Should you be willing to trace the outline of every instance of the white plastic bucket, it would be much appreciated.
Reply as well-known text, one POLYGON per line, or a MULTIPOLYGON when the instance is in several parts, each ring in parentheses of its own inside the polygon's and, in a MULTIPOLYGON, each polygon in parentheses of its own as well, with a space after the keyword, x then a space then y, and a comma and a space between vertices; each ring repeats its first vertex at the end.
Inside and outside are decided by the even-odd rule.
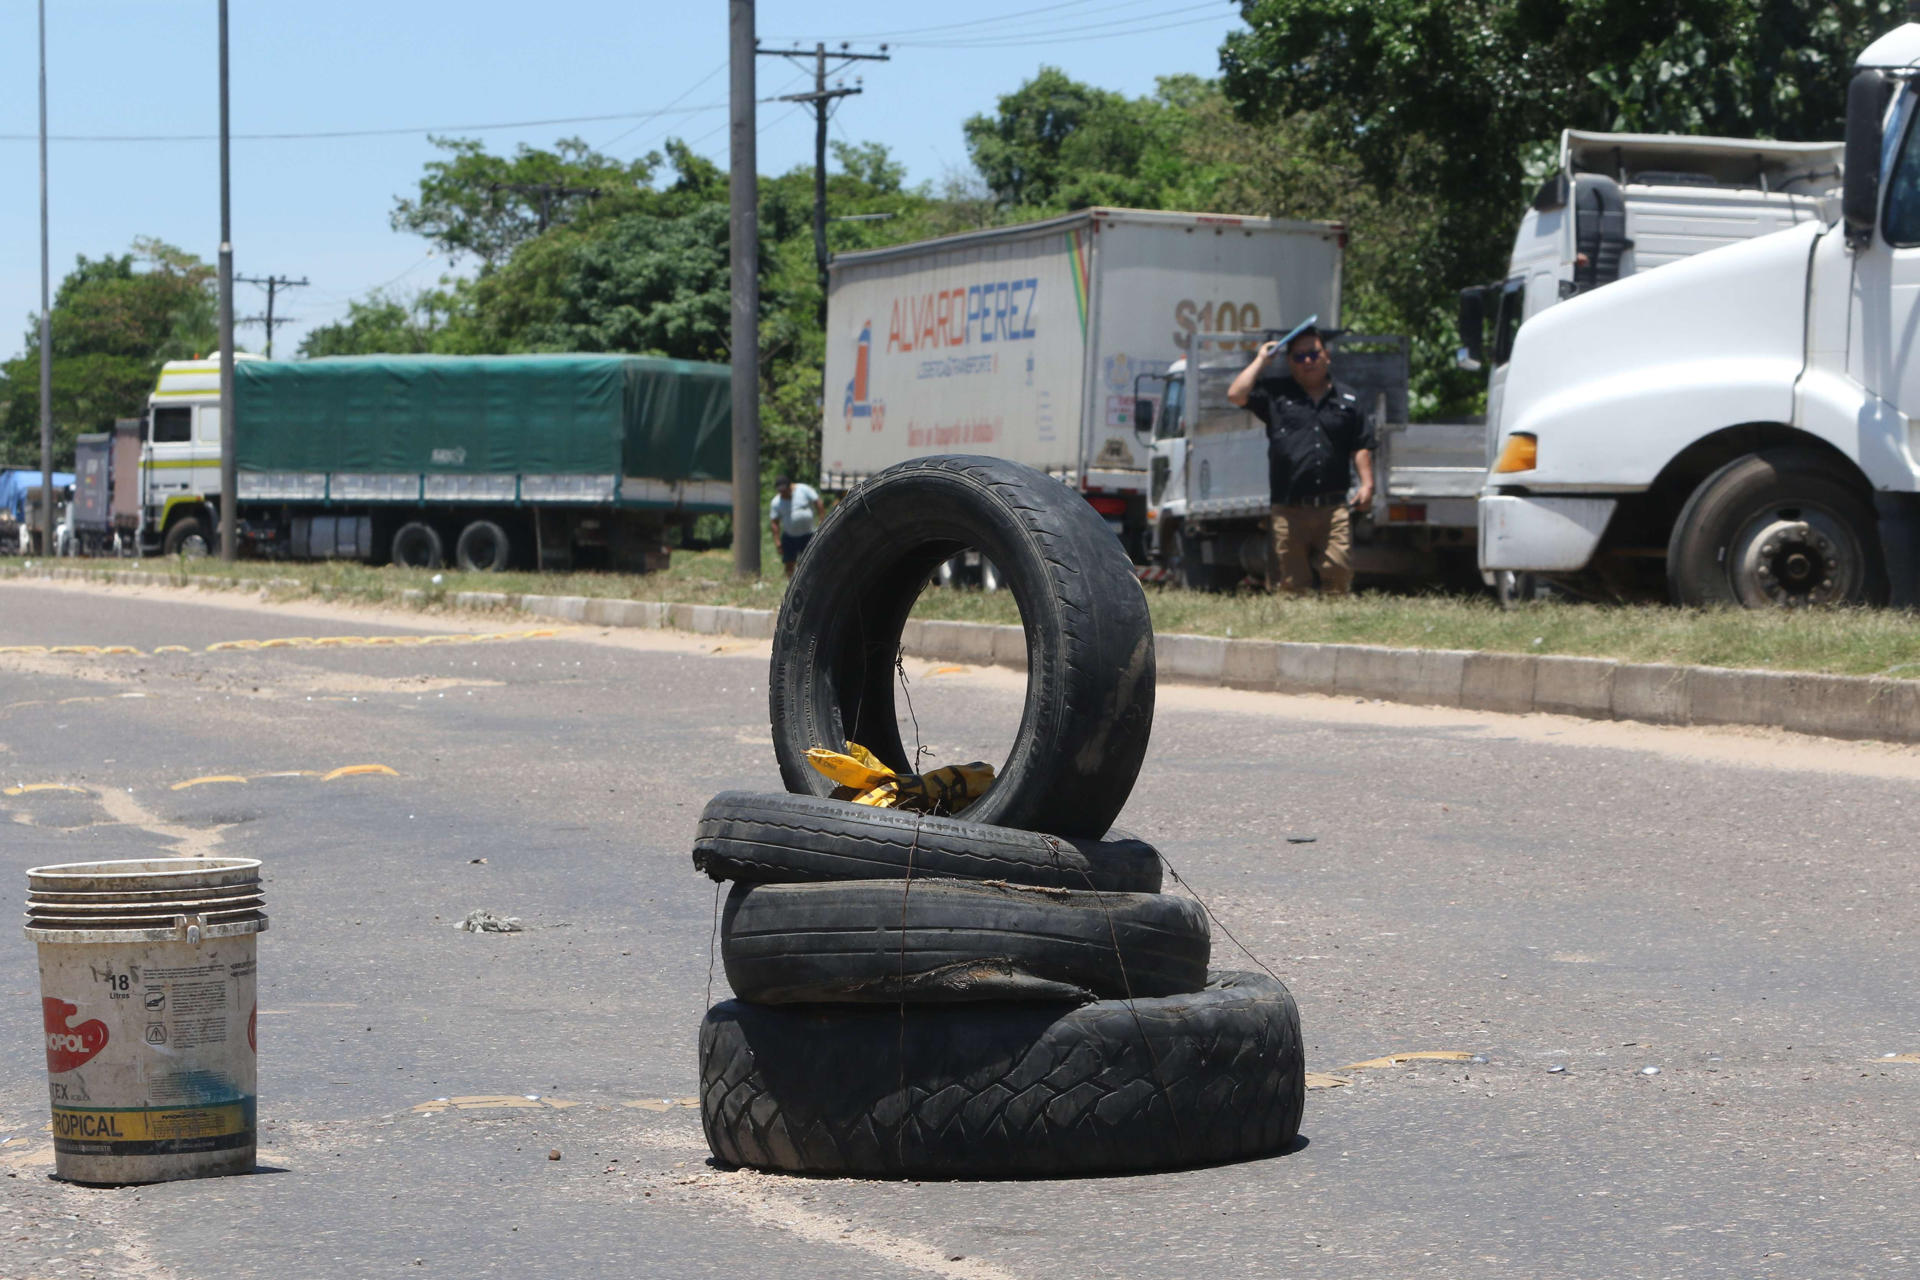
POLYGON ((57 1177, 77 1182, 107 1184, 145 1183, 252 1171, 256 1149, 256 935, 267 928, 257 860, 233 858, 169 858, 56 865, 30 869, 25 934, 38 948, 57 1177))

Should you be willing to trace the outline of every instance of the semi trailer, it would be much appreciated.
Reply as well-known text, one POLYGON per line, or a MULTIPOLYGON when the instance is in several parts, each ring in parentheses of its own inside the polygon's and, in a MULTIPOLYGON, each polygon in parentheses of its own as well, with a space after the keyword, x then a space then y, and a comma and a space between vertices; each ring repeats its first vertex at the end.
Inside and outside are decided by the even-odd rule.
MULTIPOLYGON (((347 559, 433 568, 446 561, 473 570, 604 568, 643 573, 667 564, 670 528, 685 528, 699 514, 731 511, 730 373, 725 366, 642 356, 584 354, 539 356, 369 356, 287 362, 236 356, 234 387, 238 533, 254 554, 297 559, 347 559)), ((167 362, 140 427, 137 537, 143 550, 202 555, 214 546, 225 501, 220 482, 222 420, 218 359, 167 362)))

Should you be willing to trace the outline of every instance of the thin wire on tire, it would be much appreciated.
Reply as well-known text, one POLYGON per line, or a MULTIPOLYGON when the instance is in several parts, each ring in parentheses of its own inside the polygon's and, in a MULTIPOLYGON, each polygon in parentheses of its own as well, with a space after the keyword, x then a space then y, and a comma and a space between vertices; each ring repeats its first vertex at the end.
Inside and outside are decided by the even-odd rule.
MULTIPOLYGON (((1122 984, 1124 1003, 1139 1035, 1153 1073, 1155 1084, 1167 1106, 1176 1141, 1184 1151, 1186 1146, 1176 1107, 1149 1034, 1138 1012, 1110 909, 1086 868, 1082 867, 1078 871, 1093 893, 1106 921, 1122 984)), ((1048 835, 1044 839, 1057 871, 1062 870, 1060 842, 1056 836, 1048 835)))

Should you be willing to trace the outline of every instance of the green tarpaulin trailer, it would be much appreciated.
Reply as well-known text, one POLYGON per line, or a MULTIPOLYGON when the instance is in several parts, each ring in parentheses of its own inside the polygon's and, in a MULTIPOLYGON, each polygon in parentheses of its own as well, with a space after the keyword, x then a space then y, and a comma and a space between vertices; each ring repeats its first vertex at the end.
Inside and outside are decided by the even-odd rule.
MULTIPOLYGON (((245 358, 235 361, 235 444, 243 534, 261 552, 301 558, 339 557, 423 565, 449 560, 471 568, 596 566, 642 571, 665 564, 668 528, 731 509, 731 415, 727 366, 643 356, 566 354, 518 356, 367 356, 279 362, 245 358)), ((149 536, 171 552, 210 544, 218 513, 219 403, 215 360, 166 364, 152 398, 142 465, 149 536)))
MULTIPOLYGON (((329 358, 296 362, 249 361, 236 365, 237 448, 239 468, 252 473, 293 472, 361 475, 600 476, 615 484, 627 477, 669 483, 731 480, 729 371, 725 366, 638 356, 554 355, 481 357, 385 356, 329 358)), ((657 502, 653 485, 647 494, 606 496, 657 502)))

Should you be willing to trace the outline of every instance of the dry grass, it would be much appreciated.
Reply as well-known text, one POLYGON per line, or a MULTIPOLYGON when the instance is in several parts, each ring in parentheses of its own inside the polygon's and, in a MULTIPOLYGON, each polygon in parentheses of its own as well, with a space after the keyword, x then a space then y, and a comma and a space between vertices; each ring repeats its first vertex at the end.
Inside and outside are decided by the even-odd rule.
MULTIPOLYGON (((1246 593, 1230 596, 1148 587, 1156 630, 1236 637, 1606 657, 1622 660, 1920 678, 1920 617, 1888 609, 1753 613, 1538 601, 1504 612, 1489 597, 1362 595, 1339 601, 1287 600, 1246 593)), ((167 572, 182 584, 255 589, 266 579, 275 595, 396 603, 404 590, 423 590, 429 609, 457 590, 588 596, 777 608, 782 591, 777 557, 768 545, 762 557, 772 576, 747 582, 734 577, 728 551, 676 553, 670 570, 644 577, 596 573, 548 574, 470 574, 411 570, 340 563, 243 562, 229 567, 213 561, 64 562, 96 568, 104 578, 120 567, 167 572)), ((1019 621, 1010 595, 934 588, 920 600, 915 617, 1002 623, 1019 621)), ((0 559, 0 573, 20 570, 21 560, 0 559)))

